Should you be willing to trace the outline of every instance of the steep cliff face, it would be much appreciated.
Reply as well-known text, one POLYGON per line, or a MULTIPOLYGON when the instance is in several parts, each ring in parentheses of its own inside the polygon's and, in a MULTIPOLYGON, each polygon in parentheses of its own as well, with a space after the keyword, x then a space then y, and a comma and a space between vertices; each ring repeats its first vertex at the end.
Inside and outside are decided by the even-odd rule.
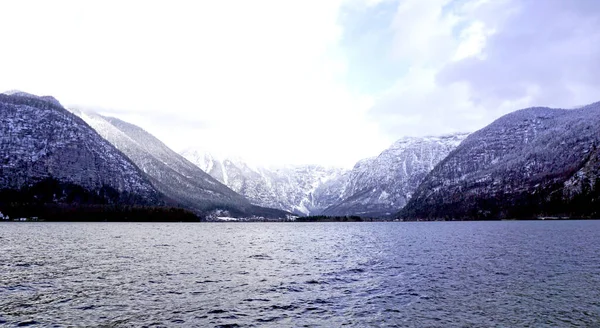
POLYGON ((600 102, 573 110, 542 108, 528 108, 504 116, 483 129, 472 134, 427 176, 409 203, 400 213, 401 218, 453 218, 458 219, 531 217, 543 215, 591 215, 598 212, 598 148, 600 141, 600 102))
POLYGON ((432 170, 435 165, 445 157, 464 140, 467 134, 456 134, 447 136, 423 137, 408 137, 400 139, 378 156, 359 161, 349 173, 339 201, 328 207, 323 213, 327 215, 387 216, 395 213, 405 205, 424 177, 432 170))
POLYGON ((246 199, 209 175, 183 157, 172 150, 154 136, 139 127, 115 118, 106 117, 90 112, 75 110, 73 111, 87 122, 103 137, 120 150, 149 176, 153 185, 163 193, 178 202, 205 214, 217 211, 229 211, 227 215, 240 216, 251 216, 286 217, 285 212, 269 209, 265 209, 254 206, 246 199))
POLYGON ((343 174, 345 170, 334 168, 328 168, 316 165, 280 167, 274 169, 252 166, 240 159, 219 159, 209 153, 196 150, 187 150, 181 154, 213 177, 247 198, 254 204, 262 206, 281 209, 301 215, 317 214, 330 204, 323 199, 329 195, 326 190, 320 188, 324 183, 336 179, 343 174))
POLYGON ((66 110, 53 97, 40 97, 20 92, 8 94, 0 94, 0 189, 17 189, 35 184, 49 178, 62 182, 80 186, 90 191, 98 191, 107 187, 119 193, 133 195, 136 202, 147 203, 156 203, 160 196, 148 179, 130 160, 97 133, 81 119, 66 110))
POLYGON ((404 206, 420 182, 429 171, 465 138, 466 134, 418 138, 402 138, 378 156, 359 161, 351 171, 314 165, 280 167, 275 169, 251 166, 239 159, 217 159, 209 153, 195 150, 185 151, 183 155, 215 178, 246 197, 255 204, 283 209, 302 215, 344 215, 385 216, 395 213, 404 206))
POLYGON ((293 207, 296 213, 312 215, 319 215, 330 204, 329 199, 338 198, 340 189, 336 188, 335 182, 343 178, 345 170, 339 168, 325 167, 317 165, 306 165, 302 166, 291 166, 275 169, 264 176, 271 176, 269 180, 275 195, 282 195, 281 201, 293 207))

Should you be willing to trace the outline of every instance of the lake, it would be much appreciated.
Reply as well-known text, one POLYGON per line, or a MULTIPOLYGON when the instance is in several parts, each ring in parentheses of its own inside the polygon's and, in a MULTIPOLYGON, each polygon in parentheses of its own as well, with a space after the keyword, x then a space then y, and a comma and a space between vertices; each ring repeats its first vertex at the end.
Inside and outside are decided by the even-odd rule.
POLYGON ((11 222, 0 224, 0 326, 108 326, 293 327, 368 327, 372 326, 429 327, 515 327, 600 326, 600 221, 504 221, 500 222, 323 223, 78 223, 11 222))

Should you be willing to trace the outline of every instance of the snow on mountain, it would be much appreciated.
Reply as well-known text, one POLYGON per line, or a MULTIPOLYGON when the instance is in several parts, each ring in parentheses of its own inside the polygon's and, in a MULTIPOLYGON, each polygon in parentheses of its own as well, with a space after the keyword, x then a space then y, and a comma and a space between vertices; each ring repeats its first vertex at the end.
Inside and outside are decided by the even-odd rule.
POLYGON ((118 119, 80 110, 73 110, 74 113, 82 118, 102 136, 125 154, 149 176, 154 186, 163 193, 179 203, 205 214, 217 211, 230 211, 229 215, 241 216, 248 215, 285 217, 286 213, 269 209, 260 208, 253 206, 243 197, 227 187, 169 148, 159 140, 141 128, 118 119))
POLYGON ((246 197, 254 204, 282 209, 302 215, 352 215, 375 216, 389 215, 398 211, 410 197, 423 177, 442 159, 465 138, 467 134, 457 134, 447 136, 416 138, 402 138, 378 156, 359 161, 351 171, 335 168, 328 168, 316 165, 292 166, 276 168, 252 167, 240 159, 219 158, 206 151, 194 150, 183 151, 182 155, 215 178, 246 197))
POLYGON ((379 156, 360 160, 349 173, 339 201, 326 208, 322 214, 335 215, 385 216, 395 213, 405 205, 427 173, 431 171, 435 165, 445 157, 465 139, 468 134, 461 133, 443 136, 415 137, 405 137, 397 141, 389 148, 383 151, 379 156))
POLYGON ((345 170, 337 168, 328 168, 316 165, 290 166, 275 168, 269 168, 250 165, 239 158, 230 159, 217 157, 204 151, 189 149, 181 154, 213 177, 247 198, 254 204, 262 206, 276 208, 292 212, 301 215, 318 214, 329 204, 320 200, 329 194, 319 187, 329 181, 337 179, 344 174, 345 170))
POLYGON ((40 97, 20 92, 13 92, 9 94, 0 94, 0 188, 18 189, 24 186, 30 186, 45 179, 52 178, 61 182, 74 184, 91 191, 98 191, 109 186, 118 192, 135 195, 145 202, 154 202, 159 198, 159 194, 144 174, 124 155, 92 129, 82 120, 65 109, 53 97, 40 97))
POLYGON ((600 189, 600 102, 572 110, 545 108, 528 108, 505 115, 486 127, 472 134, 453 152, 435 167, 425 179, 409 203, 399 214, 405 219, 423 218, 427 219, 442 218, 460 219, 511 218, 534 217, 540 215, 599 215, 600 189))

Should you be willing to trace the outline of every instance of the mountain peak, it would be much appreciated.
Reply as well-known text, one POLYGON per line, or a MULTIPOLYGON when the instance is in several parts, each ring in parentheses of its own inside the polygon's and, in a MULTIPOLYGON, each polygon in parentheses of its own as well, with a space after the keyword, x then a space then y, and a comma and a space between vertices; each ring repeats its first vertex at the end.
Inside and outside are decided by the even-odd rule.
POLYGON ((597 147, 600 143, 600 103, 594 103, 577 109, 559 109, 544 107, 533 107, 519 110, 503 116, 484 128, 474 133, 443 161, 438 164, 422 183, 409 203, 401 212, 401 216, 406 219, 427 218, 432 219, 444 217, 459 219, 533 218, 538 215, 561 214, 590 215, 592 209, 583 202, 579 203, 573 202, 573 195, 577 195, 579 201, 595 197, 590 191, 595 187, 600 168, 597 147))
POLYGON ((29 93, 18 90, 10 90, 3 93, 4 94, 10 96, 12 96, 28 98, 41 100, 52 103, 61 107, 63 107, 61 103, 55 98, 51 96, 39 96, 29 93))
POLYGON ((62 183, 70 183, 96 193, 108 187, 122 194, 136 195, 150 202, 159 198, 159 194, 144 174, 124 155, 81 120, 60 106, 48 106, 44 103, 54 98, 37 96, 20 92, 10 92, 0 96, 0 108, 2 112, 0 119, 0 151, 11 156, 2 157, 8 160, 0 165, 0 187, 16 189, 48 179, 54 179, 62 183), (23 101, 19 98, 40 99, 44 101, 23 101))
POLYGON ((460 143, 464 138, 470 134, 466 132, 457 132, 459 133, 454 133, 438 135, 429 135, 420 137, 416 136, 406 136, 402 137, 395 142, 392 146, 393 147, 396 145, 400 146, 401 145, 405 145, 410 143, 421 142, 456 142, 460 143))
POLYGON ((317 214, 328 205, 321 202, 319 197, 315 196, 319 187, 325 183, 341 176, 345 170, 314 165, 289 165, 273 167, 265 167, 251 164, 238 157, 224 157, 214 156, 209 152, 188 149, 181 154, 213 177, 247 198, 254 204, 262 206, 277 208, 302 215, 317 214))
POLYGON ((359 161, 349 173, 340 201, 325 209, 324 214, 331 215, 388 216, 392 214, 405 205, 419 185, 422 179, 432 170, 435 165, 443 159, 467 137, 466 132, 448 135, 420 137, 404 137, 398 140, 376 157, 369 158, 359 161))

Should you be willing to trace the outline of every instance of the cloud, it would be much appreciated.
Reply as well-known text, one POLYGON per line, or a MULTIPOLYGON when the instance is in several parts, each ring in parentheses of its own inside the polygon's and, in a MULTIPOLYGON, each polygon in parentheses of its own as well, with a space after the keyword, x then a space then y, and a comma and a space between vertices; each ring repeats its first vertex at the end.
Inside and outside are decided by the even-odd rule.
POLYGON ((373 124, 365 124, 365 110, 369 100, 369 95, 355 95, 344 88, 345 65, 338 44, 342 31, 337 19, 343 0, 316 1, 239 0, 235 1, 105 1, 99 2, 57 1, 50 4, 45 1, 22 1, 9 3, 0 13, 0 29, 5 32, 0 60, 7 64, 0 79, 0 89, 19 89, 38 94, 52 94, 64 104, 100 108, 113 115, 140 125, 176 149, 196 146, 235 154, 256 161, 272 163, 321 163, 347 166, 385 146, 388 141, 380 138, 373 124))
POLYGON ((347 85, 353 92, 371 93, 386 87, 400 75, 404 74, 407 67, 401 62, 393 60, 392 55, 388 50, 393 42, 393 32, 388 25, 394 16, 394 11, 397 6, 396 1, 383 1, 375 2, 353 1, 344 4, 340 9, 339 21, 343 28, 340 40, 340 47, 343 52, 346 69, 345 78, 347 85))
POLYGON ((105 1, 99 2, 26 0, 7 2, 0 13, 0 30, 4 31, 0 59, 4 64, 0 82, 1 90, 19 89, 36 94, 53 95, 64 104, 100 108, 106 113, 138 124, 175 149, 194 147, 238 155, 254 161, 273 164, 316 163, 350 166, 358 159, 375 155, 402 135, 437 134, 478 129, 505 113, 531 105, 575 106, 597 100, 600 38, 597 0, 316 0, 294 1, 269 0, 243 1, 105 1))
POLYGON ((471 57, 449 64, 440 71, 438 79, 442 87, 458 82, 465 82, 470 86, 472 99, 492 105, 500 101, 527 99, 530 104, 557 106, 570 106, 596 101, 600 98, 597 91, 600 84, 600 78, 597 73, 600 69, 600 2, 583 0, 564 1, 558 0, 536 1, 537 0, 514 1, 508 5, 513 6, 513 13, 497 27, 498 31, 487 39, 483 57, 471 57))
POLYGON ((406 0, 399 3, 390 27, 394 32, 394 46, 387 50, 394 53, 396 60, 407 63, 408 73, 400 76, 377 97, 369 116, 390 136, 434 134, 479 129, 504 113, 525 107, 541 105, 569 107, 599 100, 598 90, 600 58, 600 4, 596 1, 579 0, 567 1, 557 0, 539 1, 535 0, 477 1, 454 1, 436 0, 434 5, 430 2, 406 0))

